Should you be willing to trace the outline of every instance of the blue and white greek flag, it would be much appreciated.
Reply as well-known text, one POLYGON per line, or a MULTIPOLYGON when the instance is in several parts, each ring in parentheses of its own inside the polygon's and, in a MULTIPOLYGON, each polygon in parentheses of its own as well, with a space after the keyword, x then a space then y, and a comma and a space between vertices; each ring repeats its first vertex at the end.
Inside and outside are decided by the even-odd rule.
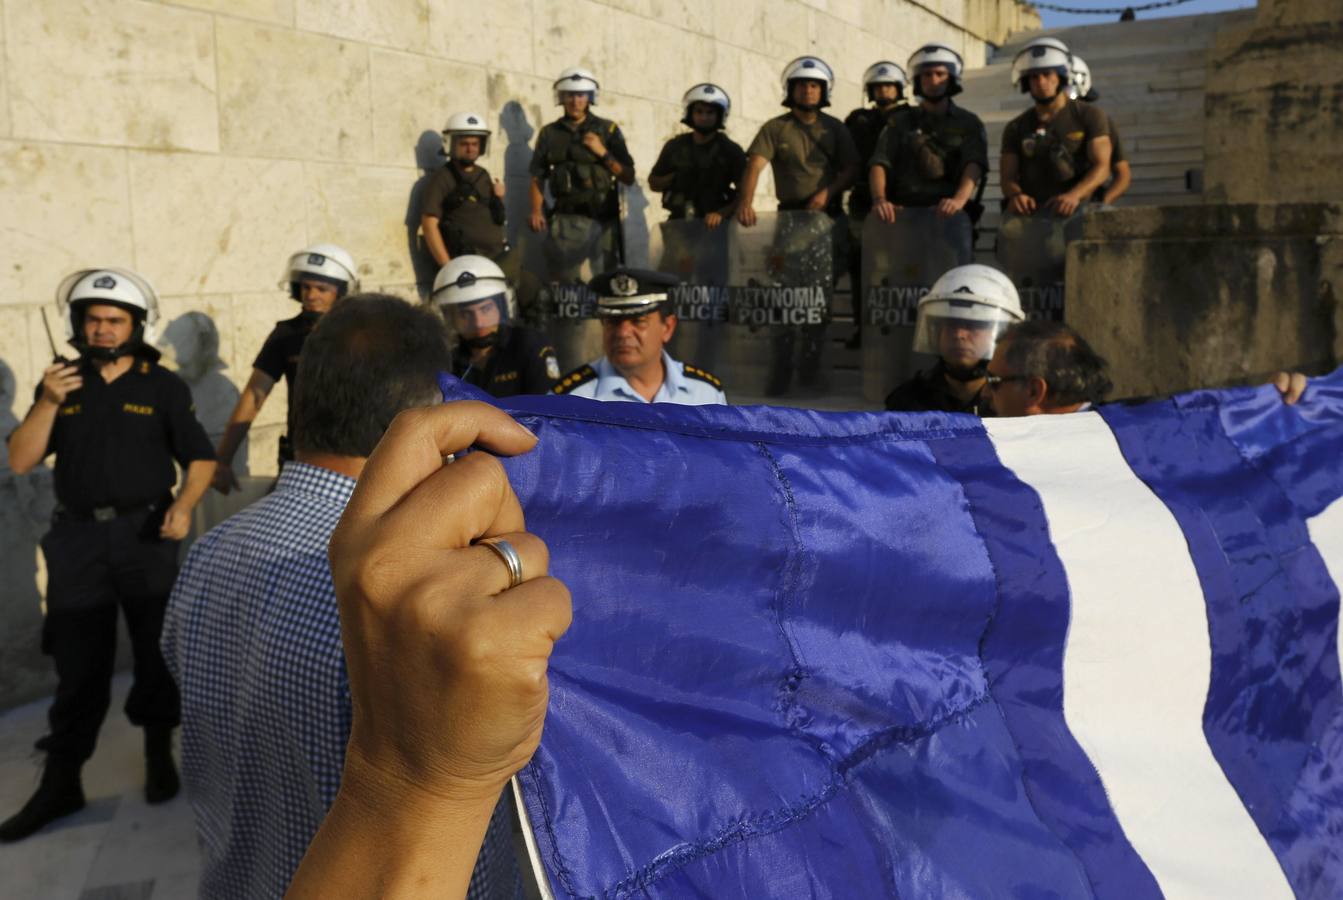
POLYGON ((1343 897, 1343 686, 1340 681, 1339 585, 1343 584, 1343 370, 1313 382, 1299 405, 1285 406, 1272 388, 1211 391, 1063 416, 983 421, 962 415, 832 414, 798 410, 596 403, 568 398, 513 398, 504 405, 541 438, 537 450, 506 464, 532 529, 550 544, 553 572, 572 588, 575 621, 551 660, 551 705, 540 750, 519 778, 534 854, 555 897, 850 898, 884 897, 1333 898, 1343 897))

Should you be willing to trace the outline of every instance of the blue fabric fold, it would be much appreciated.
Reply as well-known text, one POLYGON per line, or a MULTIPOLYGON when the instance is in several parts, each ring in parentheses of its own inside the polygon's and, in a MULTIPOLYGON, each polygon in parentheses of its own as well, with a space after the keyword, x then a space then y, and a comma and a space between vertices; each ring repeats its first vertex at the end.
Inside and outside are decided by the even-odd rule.
MULTIPOLYGON (((551 661, 551 703, 541 747, 520 776, 542 863, 557 895, 569 897, 1159 896, 1153 876, 1125 838, 1098 778, 1062 716, 1061 658, 1068 628, 1068 590, 1038 497, 1000 464, 979 421, 956 414, 829 413, 773 408, 608 404, 566 397, 517 397, 500 404, 540 437, 535 451, 504 463, 532 530, 549 544, 553 573, 573 591, 574 621, 551 661)), ((1107 407, 1103 412, 1131 466, 1167 504, 1185 532, 1207 599, 1216 661, 1205 726, 1212 749, 1299 892, 1341 883, 1339 854, 1323 846, 1338 827, 1335 814, 1310 799, 1311 788, 1336 797, 1343 761, 1336 654, 1327 647, 1337 628, 1338 596, 1301 522, 1343 495, 1338 450, 1343 448, 1343 373, 1313 383, 1304 406, 1288 408, 1264 391, 1203 392, 1137 407, 1107 407)), ((445 375, 446 399, 487 399, 445 375)))

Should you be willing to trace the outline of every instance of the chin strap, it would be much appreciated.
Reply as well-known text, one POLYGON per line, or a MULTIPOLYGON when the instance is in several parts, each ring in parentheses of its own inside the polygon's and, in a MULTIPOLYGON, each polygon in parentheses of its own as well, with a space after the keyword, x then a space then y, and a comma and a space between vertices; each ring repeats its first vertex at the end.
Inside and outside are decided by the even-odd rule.
POLYGON ((987 377, 987 361, 982 361, 971 367, 953 366, 943 363, 944 372, 950 379, 966 383, 987 377))
POLYGON ((151 362, 157 362, 161 357, 161 352, 139 340, 133 340, 114 347, 95 347, 81 341, 70 341, 71 345, 77 350, 80 356, 91 361, 102 362, 112 362, 124 356, 136 356, 151 362))

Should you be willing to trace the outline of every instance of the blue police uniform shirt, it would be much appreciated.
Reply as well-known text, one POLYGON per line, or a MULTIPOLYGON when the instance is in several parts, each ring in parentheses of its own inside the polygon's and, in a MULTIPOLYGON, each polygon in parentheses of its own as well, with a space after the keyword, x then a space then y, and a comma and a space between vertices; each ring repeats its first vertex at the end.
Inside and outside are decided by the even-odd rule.
MULTIPOLYGON (((662 356, 665 378, 651 402, 691 405, 727 404, 725 393, 706 381, 688 377, 685 373, 683 363, 675 360, 664 350, 662 356)), ((597 377, 566 392, 566 395, 606 401, 622 401, 647 402, 614 367, 605 356, 589 364, 597 372, 597 377)))

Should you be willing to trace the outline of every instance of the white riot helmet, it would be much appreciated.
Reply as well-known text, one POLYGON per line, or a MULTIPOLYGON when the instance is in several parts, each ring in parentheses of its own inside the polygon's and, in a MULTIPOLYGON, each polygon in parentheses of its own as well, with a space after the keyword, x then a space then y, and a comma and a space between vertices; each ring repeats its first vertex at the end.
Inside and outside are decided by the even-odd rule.
POLYGON ((945 66, 950 74, 950 83, 943 97, 950 97, 962 92, 961 80, 964 70, 964 61, 959 53, 947 45, 938 43, 930 43, 921 47, 910 56, 907 66, 914 85, 915 96, 923 96, 920 80, 920 75, 924 69, 936 66, 945 66))
POLYGON ((483 116, 473 112, 459 112, 449 118, 443 130, 445 146, 448 156, 452 157, 453 143, 456 137, 473 136, 480 136, 481 143, 480 156, 487 155, 489 139, 492 132, 487 126, 483 116))
POLYGON ((1080 57, 1072 54, 1071 61, 1071 76, 1069 82, 1069 93, 1072 98, 1092 102, 1100 97, 1094 90, 1091 72, 1087 63, 1080 57))
POLYGON ((590 70, 577 66, 564 69, 553 85, 555 105, 561 105, 561 93, 587 93, 589 97, 589 106, 596 106, 598 102, 599 84, 595 76, 590 70))
POLYGON ((340 297, 357 291, 359 283, 354 261, 350 254, 341 247, 327 243, 318 243, 298 252, 291 256, 286 267, 280 286, 288 286, 292 299, 301 300, 300 285, 303 280, 314 280, 336 286, 340 297))
POLYGON ((694 124, 691 115, 691 108, 694 103, 704 103, 717 106, 720 110, 718 129, 724 128, 731 109, 731 99, 724 89, 712 83, 702 83, 696 85, 686 92, 682 100, 682 105, 684 113, 681 123, 693 128, 694 124))
POLYGON ((1025 319, 1017 291, 1010 278, 997 269, 981 264, 970 264, 953 268, 941 276, 919 303, 913 352, 939 355, 948 366, 971 369, 983 364, 992 357, 998 339, 1007 326, 1025 319))
POLYGON ((58 286, 56 294, 57 307, 65 325, 67 341, 85 356, 109 360, 125 355, 140 352, 151 353, 156 360, 159 354, 149 346, 157 341, 156 327, 159 317, 159 302, 157 292, 147 280, 130 270, 112 267, 80 270, 67 276, 58 286), (130 340, 114 348, 90 347, 84 339, 83 320, 85 308, 95 304, 108 304, 124 309, 132 314, 136 327, 130 340))
POLYGON ((1066 48, 1060 49, 1059 42, 1046 43, 1042 41, 1028 45, 1021 50, 1014 59, 1012 70, 1012 81, 1018 85, 1022 93, 1029 93, 1028 77, 1031 72, 1043 70, 1052 70, 1058 73, 1060 81, 1060 91, 1069 85, 1071 62, 1071 54, 1066 48))
POLYGON ((435 278, 430 301, 444 317, 453 338, 474 347, 490 346, 498 342, 501 329, 509 325, 513 317, 513 293, 501 268, 488 258, 476 255, 465 255, 454 258, 441 268, 435 278))
POLYGON ((868 100, 872 100, 871 87, 880 84, 896 84, 898 90, 897 99, 903 99, 907 82, 906 72, 896 63, 884 60, 873 64, 864 72, 862 84, 868 100))
POLYGON ((799 80, 813 80, 823 83, 822 98, 817 108, 828 107, 834 82, 833 72, 829 65, 816 56, 802 56, 793 60, 785 66, 781 79, 784 95, 783 105, 790 107, 794 104, 791 98, 791 82, 799 80))

